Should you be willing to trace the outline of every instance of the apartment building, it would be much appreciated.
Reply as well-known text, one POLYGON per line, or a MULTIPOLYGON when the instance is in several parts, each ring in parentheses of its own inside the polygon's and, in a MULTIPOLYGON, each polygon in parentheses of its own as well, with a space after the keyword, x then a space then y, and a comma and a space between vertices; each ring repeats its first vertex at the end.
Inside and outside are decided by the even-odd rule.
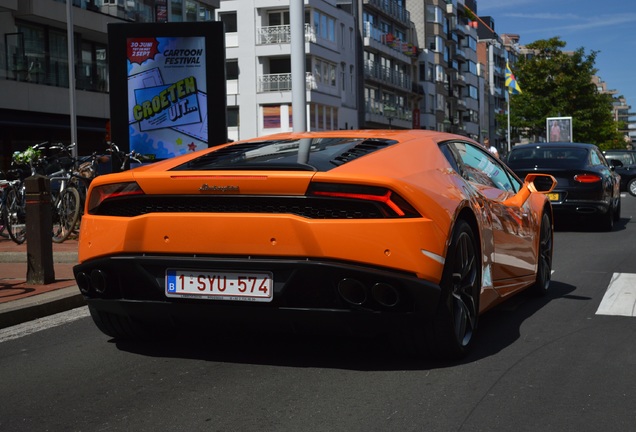
POLYGON ((414 120, 413 113, 418 109, 420 100, 425 96, 422 87, 417 84, 417 70, 420 47, 416 44, 415 30, 404 0, 361 0, 362 14, 361 29, 363 52, 364 81, 363 86, 364 119, 363 126, 367 128, 420 128, 419 117, 414 120))
POLYGON ((485 92, 484 101, 486 105, 484 126, 487 131, 484 135, 489 138, 490 144, 495 146, 501 154, 505 154, 508 150, 507 124, 500 121, 502 115, 507 114, 507 99, 509 95, 505 85, 505 70, 508 59, 510 46, 506 46, 499 35, 495 31, 495 23, 493 17, 479 17, 477 30, 478 36, 478 62, 484 65, 485 92))
MULTIPOLYGON (((0 0, 0 95, 0 168, 8 169, 13 151, 21 151, 31 144, 45 141, 71 143, 67 26, 67 8, 65 0, 0 0)), ((212 18, 221 0, 73 0, 72 17, 74 31, 77 144, 79 154, 89 154, 95 151, 103 151, 107 125, 110 116, 107 35, 108 23, 179 21, 204 21, 212 18)))
POLYGON ((420 104, 421 125, 425 128, 461 134, 480 140, 480 130, 479 115, 481 107, 480 85, 480 73, 477 62, 477 29, 472 25, 473 17, 463 0, 428 0, 424 1, 406 0, 419 42, 424 42, 426 52, 419 56, 419 84, 425 88, 424 97, 420 104))
MULTIPOLYGON (((269 0, 222 0, 217 13, 218 19, 225 23, 226 36, 228 135, 230 139, 236 140, 291 130, 293 126, 291 59, 291 39, 289 1, 269 0)), ((308 130, 330 130, 358 128, 358 95, 357 84, 360 73, 356 60, 357 56, 356 29, 352 14, 337 6, 336 0, 305 0, 304 26, 305 42, 306 101, 309 109, 301 108, 295 113, 306 111, 308 130)))
POLYGON ((635 122, 631 120, 636 114, 631 112, 630 111, 631 107, 623 96, 618 94, 617 90, 607 88, 607 83, 598 76, 592 76, 592 82, 596 87, 598 92, 611 95, 613 100, 612 105, 612 113, 615 121, 624 123, 626 129, 620 130, 625 136, 626 143, 633 147, 633 143, 636 138, 636 130, 634 130, 635 122))

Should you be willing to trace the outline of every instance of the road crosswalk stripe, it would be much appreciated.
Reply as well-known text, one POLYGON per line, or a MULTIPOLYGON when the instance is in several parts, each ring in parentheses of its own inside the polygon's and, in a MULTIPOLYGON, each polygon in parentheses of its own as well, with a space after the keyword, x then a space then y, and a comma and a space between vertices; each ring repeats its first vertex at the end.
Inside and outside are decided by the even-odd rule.
POLYGON ((614 273, 606 292, 596 312, 597 315, 636 316, 636 274, 622 273, 614 273))

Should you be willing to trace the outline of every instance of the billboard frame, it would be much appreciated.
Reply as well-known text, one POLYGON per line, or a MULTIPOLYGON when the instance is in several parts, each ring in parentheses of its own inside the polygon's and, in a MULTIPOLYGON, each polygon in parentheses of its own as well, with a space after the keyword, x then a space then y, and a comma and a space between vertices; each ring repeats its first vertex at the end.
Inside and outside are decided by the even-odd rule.
MULTIPOLYGON (((205 110, 206 118, 199 121, 206 129, 207 135, 198 138, 199 147, 206 144, 208 147, 228 142, 227 127, 227 112, 225 57, 225 37, 223 23, 218 21, 203 22, 155 23, 109 23, 108 28, 109 76, 110 88, 111 140, 125 153, 131 152, 130 131, 130 115, 132 107, 129 106, 129 72, 136 62, 130 62, 128 40, 135 39, 153 40, 164 38, 173 38, 177 41, 184 40, 204 41, 204 72, 206 97, 201 99, 205 101, 200 108, 205 110)), ((140 62, 153 61, 155 56, 162 55, 158 52, 140 62)), ((155 46, 159 48, 159 40, 155 46)))
POLYGON ((573 142, 572 117, 548 117, 546 120, 546 142, 573 142))

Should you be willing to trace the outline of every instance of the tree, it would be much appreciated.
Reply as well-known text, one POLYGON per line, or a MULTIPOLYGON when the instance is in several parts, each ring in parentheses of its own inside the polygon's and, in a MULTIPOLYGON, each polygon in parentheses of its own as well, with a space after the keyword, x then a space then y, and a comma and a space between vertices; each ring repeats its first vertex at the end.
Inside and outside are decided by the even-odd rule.
POLYGON ((596 144, 603 148, 619 147, 623 139, 618 126, 612 115, 612 96, 608 94, 601 94, 591 80, 597 71, 594 66, 598 52, 592 51, 587 55, 582 47, 570 53, 562 51, 566 44, 557 37, 546 40, 538 40, 526 46, 530 54, 520 57, 514 67, 514 72, 522 90, 522 94, 512 95, 510 102, 510 111, 511 135, 537 141, 542 137, 546 137, 546 117, 572 116, 573 138, 574 142, 583 142, 596 144))

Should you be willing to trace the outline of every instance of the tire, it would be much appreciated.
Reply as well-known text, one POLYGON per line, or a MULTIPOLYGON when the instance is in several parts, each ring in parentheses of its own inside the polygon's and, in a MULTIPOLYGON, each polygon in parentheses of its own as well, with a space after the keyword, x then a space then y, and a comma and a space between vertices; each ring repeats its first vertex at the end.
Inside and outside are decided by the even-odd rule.
POLYGON ((477 327, 479 308, 479 298, 481 286, 481 265, 477 245, 473 231, 469 224, 463 220, 459 220, 453 232, 440 285, 441 289, 440 303, 429 332, 429 346, 432 353, 438 358, 445 360, 458 360, 466 356, 472 346, 475 332, 477 327))
POLYGON ((628 182, 627 186, 627 190, 631 195, 636 197, 636 177, 635 177, 628 182))
POLYGON ((52 234, 52 238, 55 243, 61 243, 67 239, 74 231, 78 222, 80 213, 80 198, 78 190, 71 187, 63 190, 60 195, 59 200, 56 201, 54 209, 52 234))
POLYGON ((614 222, 616 222, 620 221, 621 217, 621 200, 619 197, 618 203, 614 212, 614 222))
POLYGON ((608 232, 613 230, 614 223, 615 219, 615 210, 614 205, 610 204, 610 205, 606 213, 599 215, 598 224, 600 231, 604 231, 608 232))
POLYGON ((4 206, 3 205, 0 211, 0 237, 7 238, 9 238, 9 235, 6 224, 6 211, 4 206))
POLYGON ((7 230, 10 238, 17 244, 23 244, 26 240, 26 213, 25 208, 21 205, 19 196, 15 189, 8 189, 5 204, 7 230))
POLYGON ((537 272, 536 281, 531 290, 536 296, 545 296, 548 292, 551 279, 553 250, 553 232, 550 218, 547 213, 544 213, 542 217, 540 229, 537 256, 537 272))

